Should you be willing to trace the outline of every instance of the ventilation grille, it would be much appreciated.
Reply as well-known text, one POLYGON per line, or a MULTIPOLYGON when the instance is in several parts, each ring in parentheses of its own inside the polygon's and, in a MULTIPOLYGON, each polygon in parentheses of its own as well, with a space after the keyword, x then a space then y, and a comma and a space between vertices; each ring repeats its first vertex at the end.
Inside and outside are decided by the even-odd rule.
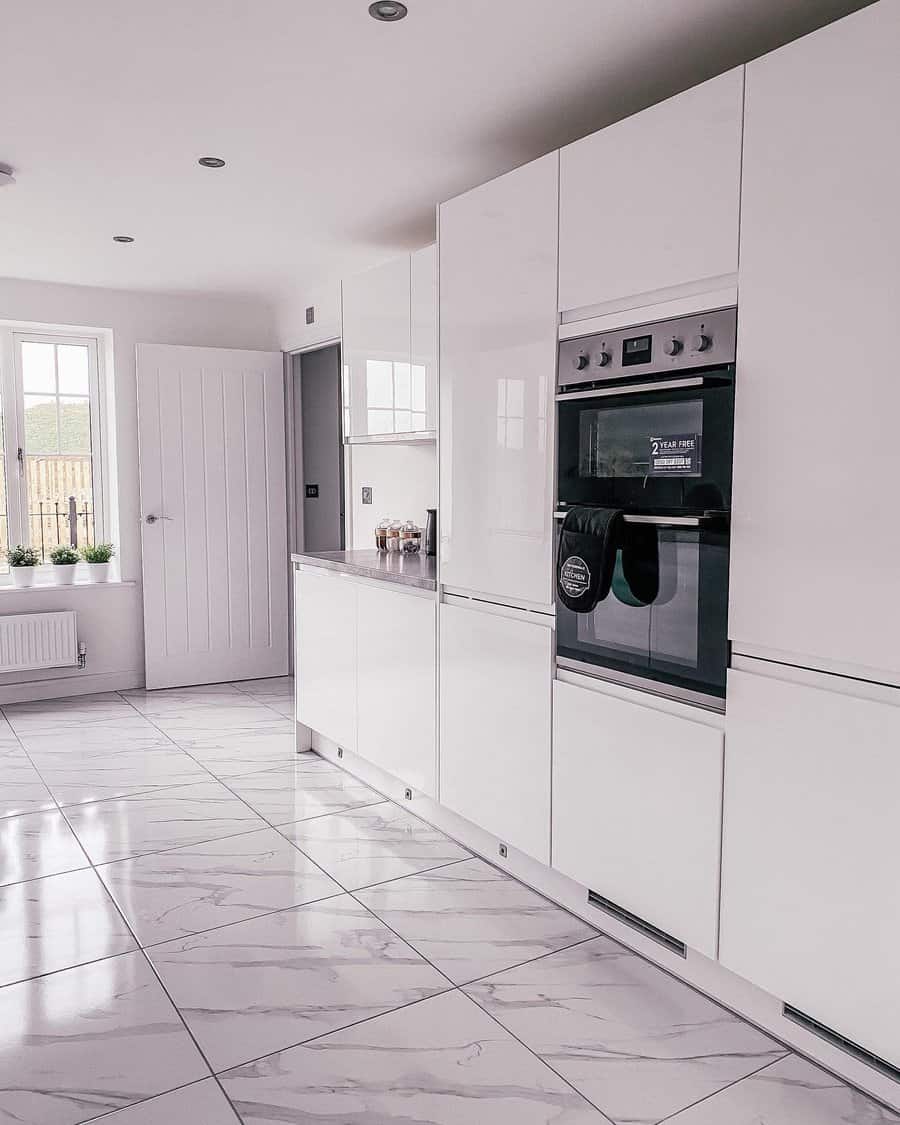
POLYGON ((54 612, 0 616, 0 673, 34 670, 77 665, 77 641, 76 614, 72 611, 54 612))
POLYGON ((900 1069, 884 1060, 813 1018, 788 1004, 784 1004, 783 1013, 785 1017, 819 1037, 896 1081, 900 1081, 900 1069))
POLYGON ((622 907, 593 891, 589 890, 588 895, 589 904, 601 908, 611 914, 619 920, 661 944, 682 957, 686 957, 687 951, 685 943, 622 907))

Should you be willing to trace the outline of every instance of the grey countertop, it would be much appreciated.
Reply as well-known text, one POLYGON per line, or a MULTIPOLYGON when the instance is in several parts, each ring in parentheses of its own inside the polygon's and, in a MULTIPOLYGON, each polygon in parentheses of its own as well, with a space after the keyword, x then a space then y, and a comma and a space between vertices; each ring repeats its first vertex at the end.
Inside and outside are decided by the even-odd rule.
POLYGON ((293 562, 385 581, 432 591, 436 590, 437 569, 436 558, 423 554, 383 553, 373 549, 318 552, 291 555, 293 562))

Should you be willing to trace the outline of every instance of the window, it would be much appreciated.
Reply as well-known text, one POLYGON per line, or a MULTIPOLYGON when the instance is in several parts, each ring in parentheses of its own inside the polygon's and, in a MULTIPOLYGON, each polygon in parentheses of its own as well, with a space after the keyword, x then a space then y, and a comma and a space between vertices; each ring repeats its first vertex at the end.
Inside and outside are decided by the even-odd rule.
POLYGON ((424 431, 426 427, 426 368, 422 365, 369 359, 366 364, 366 381, 368 434, 373 435, 424 431))
POLYGON ((100 384, 97 338, 0 329, 4 338, 0 410, 2 414, 2 454, 0 468, 0 563, 6 572, 5 551, 10 544, 23 543, 37 548, 43 562, 48 562, 51 550, 62 543, 80 547, 103 538, 104 529, 101 476, 100 384))

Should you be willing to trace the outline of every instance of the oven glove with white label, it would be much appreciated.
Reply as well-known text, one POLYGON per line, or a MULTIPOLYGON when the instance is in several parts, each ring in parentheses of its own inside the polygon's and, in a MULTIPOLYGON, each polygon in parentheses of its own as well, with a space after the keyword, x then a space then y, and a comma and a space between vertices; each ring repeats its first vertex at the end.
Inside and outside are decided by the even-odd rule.
POLYGON ((580 506, 568 510, 560 536, 557 566, 557 587, 560 600, 567 608, 578 613, 589 613, 609 594, 614 570, 622 513, 620 509, 598 508, 580 506))

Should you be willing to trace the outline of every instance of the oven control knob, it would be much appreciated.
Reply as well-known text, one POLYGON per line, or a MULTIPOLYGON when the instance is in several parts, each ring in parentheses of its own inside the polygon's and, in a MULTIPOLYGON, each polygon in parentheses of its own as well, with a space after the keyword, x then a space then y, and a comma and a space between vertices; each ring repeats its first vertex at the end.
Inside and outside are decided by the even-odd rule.
POLYGON ((664 353, 669 356, 677 356, 683 349, 683 344, 681 340, 676 337, 672 337, 665 342, 664 347, 664 353))
POLYGON ((580 352, 572 361, 576 370, 583 370, 587 368, 589 363, 589 358, 588 354, 584 352, 580 352))
POLYGON ((692 344, 693 350, 697 352, 703 352, 709 349, 712 343, 712 339, 708 334, 700 333, 693 337, 692 344))
POLYGON ((600 367, 605 367, 610 363, 611 357, 609 352, 602 350, 595 355, 594 360, 595 364, 600 367))

